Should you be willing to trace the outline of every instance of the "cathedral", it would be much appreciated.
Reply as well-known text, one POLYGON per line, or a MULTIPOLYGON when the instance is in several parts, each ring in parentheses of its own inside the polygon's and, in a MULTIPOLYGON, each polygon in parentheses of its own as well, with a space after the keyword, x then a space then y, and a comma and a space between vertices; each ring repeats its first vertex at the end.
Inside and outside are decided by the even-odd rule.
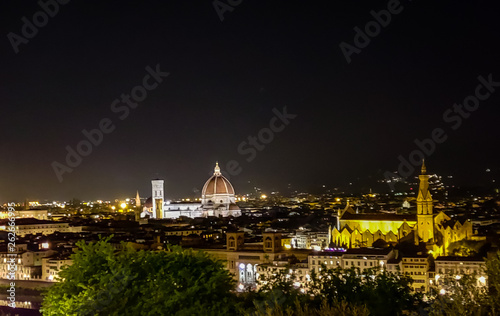
POLYGON ((332 242, 339 246, 344 246, 348 248, 371 247, 375 241, 380 240, 390 243, 396 243, 400 241, 408 241, 416 244, 425 243, 427 248, 434 256, 447 254, 447 248, 453 242, 471 238, 473 234, 472 223, 468 220, 453 220, 442 211, 437 214, 433 213, 433 200, 429 190, 429 178, 424 162, 418 179, 420 181, 417 199, 417 213, 404 215, 400 214, 357 214, 349 205, 343 210, 338 210, 337 221, 337 226, 331 230, 332 242))
POLYGON ((214 216, 218 217, 237 216, 241 216, 241 211, 235 202, 235 192, 233 187, 229 180, 222 175, 218 162, 214 169, 214 174, 206 181, 203 187, 201 197, 201 202, 173 202, 164 200, 164 180, 158 179, 152 180, 152 194, 151 201, 145 205, 140 217, 161 218, 177 218, 184 216, 192 218, 214 216))

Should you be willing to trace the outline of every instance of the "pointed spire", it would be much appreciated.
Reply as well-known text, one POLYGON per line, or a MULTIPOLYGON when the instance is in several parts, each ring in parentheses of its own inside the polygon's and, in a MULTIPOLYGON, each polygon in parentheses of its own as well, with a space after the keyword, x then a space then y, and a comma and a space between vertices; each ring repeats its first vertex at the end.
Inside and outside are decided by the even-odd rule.
POLYGON ((136 198, 136 206, 139 207, 141 206, 141 203, 139 193, 137 189, 136 198))
POLYGON ((216 165, 214 169, 214 175, 219 175, 221 174, 219 164, 218 166, 218 162, 217 160, 216 165))
POLYGON ((426 172, 425 159, 423 159, 422 163, 421 174, 424 175, 426 174, 426 172))

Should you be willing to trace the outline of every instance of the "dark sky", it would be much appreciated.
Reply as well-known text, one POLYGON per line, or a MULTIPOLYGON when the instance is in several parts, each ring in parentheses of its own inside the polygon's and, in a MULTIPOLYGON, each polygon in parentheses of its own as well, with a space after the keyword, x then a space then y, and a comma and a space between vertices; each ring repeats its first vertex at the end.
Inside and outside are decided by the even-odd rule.
POLYGON ((496 1, 401 1, 402 12, 391 15, 391 20, 348 64, 339 46, 342 41, 354 45, 355 26, 362 28, 374 19, 369 12, 387 9, 389 1, 243 1, 220 19, 211 1, 69 1, 26 43, 20 44, 16 54, 8 38, 10 31, 22 37, 23 16, 30 20, 41 8, 36 1, 9 0, 2 3, 1 23, 0 150, 0 202, 28 199, 113 199, 134 195, 138 189, 143 197, 150 196, 150 179, 157 177, 164 178, 167 198, 194 196, 193 190, 200 190, 218 160, 224 170, 227 161, 237 160, 242 168, 241 174, 230 177, 237 192, 245 192, 255 185, 267 190, 284 190, 289 183, 296 190, 312 190, 324 184, 328 187, 345 185, 352 181, 382 176, 383 171, 398 169, 398 155, 406 157, 417 148, 413 140, 430 137, 433 129, 442 127, 448 137, 426 160, 429 171, 445 175, 452 174, 464 183, 482 183, 486 169, 498 170, 500 88, 488 98, 455 130, 443 118, 444 112, 474 93, 480 75, 500 82, 499 7, 496 1), (66 145, 75 148, 85 137, 81 131, 95 129, 104 118, 110 119, 115 127, 72 172, 63 174, 60 183, 51 164, 55 161, 65 165, 66 145), (146 66, 154 67, 171 74, 122 120, 110 109, 113 101, 142 83, 146 66), (275 108, 281 111, 285 106, 296 117, 249 163, 238 151, 238 145, 268 126, 275 108))

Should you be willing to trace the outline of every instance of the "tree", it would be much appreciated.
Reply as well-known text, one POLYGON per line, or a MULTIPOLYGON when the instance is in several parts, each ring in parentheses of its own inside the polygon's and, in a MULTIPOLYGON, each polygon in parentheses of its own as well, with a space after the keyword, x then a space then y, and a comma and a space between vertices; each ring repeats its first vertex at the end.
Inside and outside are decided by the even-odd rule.
POLYGON ((462 240, 451 243, 448 247, 448 252, 455 256, 461 256, 465 257, 478 256, 482 257, 486 255, 487 252, 491 245, 485 241, 462 240))
POLYGON ((294 272, 288 274, 286 269, 273 275, 261 277, 261 285, 254 300, 254 304, 257 312, 253 315, 329 315, 332 311, 344 310, 344 313, 335 313, 331 315, 368 315, 400 315, 407 311, 416 311, 418 306, 421 302, 421 294, 412 293, 410 285, 413 280, 408 276, 372 269, 367 269, 362 272, 357 268, 343 269, 339 267, 334 269, 328 269, 323 265, 319 273, 311 272, 310 279, 305 288, 298 287, 294 280, 296 280, 294 272))
POLYGON ((370 314, 366 306, 359 306, 342 301, 327 302, 324 298, 319 307, 312 306, 306 302, 301 302, 296 299, 294 306, 285 307, 281 305, 277 304, 272 305, 266 304, 265 308, 250 312, 245 312, 244 315, 251 316, 324 316, 329 316, 333 315, 340 316, 367 316, 370 314))
POLYGON ((493 315, 500 313, 500 251, 490 255, 486 261, 486 271, 488 278, 489 293, 488 298, 490 308, 491 306, 491 311, 493 315))
POLYGON ((478 275, 465 275, 457 277, 456 275, 441 275, 438 281, 439 285, 432 288, 431 295, 433 302, 429 309, 429 315, 434 316, 455 315, 459 316, 474 315, 487 315, 489 309, 488 304, 486 287, 478 287, 478 275))
POLYGON ((256 309, 260 311, 277 308, 278 306, 291 307, 298 301, 304 300, 304 296, 299 288, 294 285, 296 276, 294 272, 290 273, 289 272, 287 267, 274 274, 265 275, 261 275, 259 279, 259 290, 255 293, 256 295, 252 299, 256 309))
POLYGON ((231 276, 220 261, 214 261, 204 253, 175 247, 165 251, 139 251, 126 247, 122 250, 116 252, 107 238, 87 244, 83 240, 77 243, 79 248, 72 256, 73 264, 62 269, 60 273, 61 282, 51 287, 45 297, 41 310, 44 316, 73 315, 179 315, 233 315, 237 307, 235 295, 231 292, 236 285, 231 276))
POLYGON ((433 316, 442 315, 498 315, 500 310, 500 252, 490 254, 486 261, 486 270, 477 273, 466 275, 440 275, 438 283, 433 289, 435 297, 430 296, 433 302, 429 309, 429 314, 433 316))
POLYGON ((359 268, 355 268, 343 269, 339 267, 332 269, 327 269, 323 266, 320 272, 311 274, 311 282, 309 286, 313 295, 318 298, 324 298, 329 302, 337 300, 344 301, 356 305, 366 305, 370 312, 370 315, 400 315, 407 311, 414 311, 421 303, 421 295, 418 293, 412 293, 411 287, 412 279, 408 276, 398 273, 392 273, 385 270, 371 269, 366 269, 361 272, 359 268))

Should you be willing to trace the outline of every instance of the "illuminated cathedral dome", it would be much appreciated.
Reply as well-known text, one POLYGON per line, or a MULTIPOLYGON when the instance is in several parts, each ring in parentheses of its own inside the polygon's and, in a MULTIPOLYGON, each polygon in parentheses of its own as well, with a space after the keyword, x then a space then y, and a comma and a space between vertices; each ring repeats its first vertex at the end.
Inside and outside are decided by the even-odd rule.
POLYGON ((213 176, 207 180, 202 190, 202 196, 208 195, 225 194, 230 194, 234 195, 234 189, 230 182, 221 174, 220 169, 217 162, 215 167, 213 176))
POLYGON ((206 212, 206 216, 241 216, 241 211, 235 203, 235 192, 233 187, 229 180, 224 177, 217 162, 214 170, 214 174, 207 180, 202 190, 202 207, 206 212))

